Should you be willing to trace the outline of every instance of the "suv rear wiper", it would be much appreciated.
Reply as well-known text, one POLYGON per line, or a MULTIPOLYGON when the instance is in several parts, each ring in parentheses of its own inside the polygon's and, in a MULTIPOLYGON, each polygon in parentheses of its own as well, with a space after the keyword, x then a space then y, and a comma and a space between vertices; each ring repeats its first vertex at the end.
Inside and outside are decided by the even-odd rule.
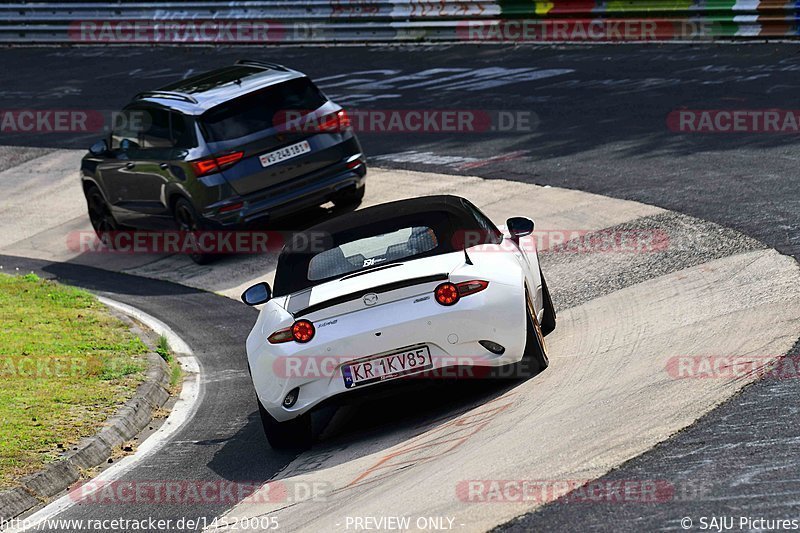
POLYGON ((363 270, 357 272, 343 277, 338 280, 341 281, 369 273, 397 266, 400 266, 404 263, 396 262, 398 263, 393 263, 379 266, 363 270))

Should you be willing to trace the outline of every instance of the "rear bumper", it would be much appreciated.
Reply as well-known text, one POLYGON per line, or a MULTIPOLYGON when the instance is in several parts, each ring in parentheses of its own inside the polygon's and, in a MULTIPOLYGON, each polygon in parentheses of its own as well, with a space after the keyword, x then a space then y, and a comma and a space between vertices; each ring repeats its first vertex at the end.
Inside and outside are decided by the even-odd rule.
POLYGON ((347 163, 341 163, 304 176, 281 185, 244 196, 229 198, 222 204, 214 204, 207 207, 202 214, 203 218, 214 227, 227 229, 244 228, 264 223, 272 219, 281 217, 306 208, 323 204, 349 189, 356 189, 364 186, 367 170, 362 154, 357 154, 362 163, 354 168, 347 168, 347 163), (229 205, 236 205, 242 203, 240 208, 221 213, 220 208, 229 205))
MULTIPOLYGON (((371 308, 369 325, 357 316, 339 316, 333 325, 328 319, 317 325, 317 336, 308 346, 292 343, 273 345, 264 342, 257 346, 248 342, 248 358, 255 389, 264 408, 278 421, 293 419, 325 403, 345 401, 349 398, 403 387, 401 382, 429 381, 430 371, 419 372, 395 379, 346 388, 342 367, 357 359, 392 354, 410 347, 424 345, 429 347, 434 369, 442 372, 432 378, 464 377, 462 373, 454 376, 453 369, 476 367, 498 367, 517 363, 522 357, 525 341, 525 312, 523 295, 517 287, 494 284, 492 294, 481 293, 465 298, 452 308, 445 309, 431 299, 415 304, 404 301, 371 308), (499 343, 507 349, 501 354, 492 353, 479 344, 480 339, 499 343), (295 388, 300 388, 297 402, 289 409, 282 405, 283 398, 295 388)), ((251 336, 266 338, 258 323, 251 336)))

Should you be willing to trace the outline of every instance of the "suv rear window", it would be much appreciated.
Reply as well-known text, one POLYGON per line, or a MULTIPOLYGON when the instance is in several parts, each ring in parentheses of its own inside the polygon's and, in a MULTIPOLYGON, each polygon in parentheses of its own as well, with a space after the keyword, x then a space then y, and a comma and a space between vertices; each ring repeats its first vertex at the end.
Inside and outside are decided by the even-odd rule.
POLYGON ((314 281, 336 277, 365 268, 412 257, 433 250, 438 244, 438 240, 433 229, 426 226, 413 226, 382 234, 344 243, 316 255, 310 259, 308 267, 308 279, 314 281))
POLYGON ((211 109, 201 116, 201 126, 208 141, 212 142, 225 141, 239 138, 274 127, 273 119, 277 112, 294 111, 304 111, 309 112, 317 109, 325 103, 326 99, 313 83, 308 78, 302 77, 286 81, 240 97, 211 109))

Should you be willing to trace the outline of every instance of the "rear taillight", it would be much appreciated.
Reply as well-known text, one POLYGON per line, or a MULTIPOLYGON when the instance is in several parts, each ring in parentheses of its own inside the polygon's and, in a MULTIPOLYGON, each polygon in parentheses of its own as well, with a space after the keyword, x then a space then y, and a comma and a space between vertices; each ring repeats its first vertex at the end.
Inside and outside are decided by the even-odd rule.
POLYGON ((318 132, 329 133, 344 132, 351 127, 351 122, 346 110, 340 110, 338 112, 323 116, 319 121, 318 128, 318 132))
POLYGON ((314 337, 315 329, 312 323, 307 320, 299 320, 293 324, 291 329, 294 340, 300 343, 305 343, 310 341, 314 337))
POLYGON ((197 177, 220 171, 229 168, 238 162, 243 158, 244 152, 241 151, 225 154, 220 156, 202 159, 191 163, 197 177))
POLYGON ((272 344, 285 343, 293 340, 299 343, 306 343, 313 339, 315 332, 314 324, 307 320, 298 320, 291 327, 276 331, 269 336, 267 340, 272 344))
POLYGON ((274 344, 283 343, 288 342, 294 340, 292 332, 292 328, 284 328, 286 329, 279 330, 271 334, 267 339, 269 343, 274 344))
POLYGON ((453 305, 458 302, 461 297, 468 296, 484 290, 488 286, 489 282, 481 280, 472 280, 455 284, 448 282, 440 284, 435 290, 435 298, 438 303, 445 306, 453 305))
POLYGON ((469 281, 463 282, 457 284, 458 292, 459 296, 462 297, 477 293, 487 288, 489 282, 481 280, 473 280, 469 281))
POLYGON ((455 304, 459 299, 458 288, 454 284, 447 282, 439 285, 435 290, 435 298, 438 303, 445 306, 449 306, 455 304))

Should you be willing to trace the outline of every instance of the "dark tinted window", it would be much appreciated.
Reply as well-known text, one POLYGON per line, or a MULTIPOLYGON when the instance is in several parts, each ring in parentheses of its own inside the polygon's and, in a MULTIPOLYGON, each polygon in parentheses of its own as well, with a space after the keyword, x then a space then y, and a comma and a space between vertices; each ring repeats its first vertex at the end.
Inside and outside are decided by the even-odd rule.
POLYGON ((327 101, 308 78, 296 78, 241 97, 211 109, 201 116, 201 127, 208 141, 212 142, 223 141, 243 137, 273 127, 276 113, 279 121, 285 111, 304 111, 309 112, 315 110, 327 101))
POLYGON ((172 112, 171 115, 172 137, 175 148, 192 148, 197 145, 193 124, 187 117, 178 113, 172 112))
POLYGON ((127 140, 132 143, 138 146, 140 142, 141 133, 145 128, 149 118, 149 113, 143 109, 137 108, 128 108, 119 113, 115 114, 113 118, 113 127, 111 139, 111 150, 118 150, 123 140, 127 140))
POLYGON ((149 119, 141 133, 141 145, 143 149, 154 148, 167 148, 173 145, 170 133, 170 113, 166 110, 152 108, 148 109, 149 119))
MULTIPOLYGON (((279 257, 274 284, 274 294, 278 296, 288 294, 362 270, 396 262, 449 253, 459 249, 458 236, 465 228, 462 222, 445 212, 432 211, 378 221, 330 234, 312 230, 296 236, 284 249, 279 257)), ((469 218, 469 230, 476 231, 480 228, 469 218)))
POLYGON ((365 268, 407 259, 434 249, 438 244, 438 239, 433 229, 426 226, 415 226, 398 229, 388 233, 366 237, 341 244, 335 247, 315 255, 310 259, 307 274, 308 279, 314 281, 336 277, 365 268))

